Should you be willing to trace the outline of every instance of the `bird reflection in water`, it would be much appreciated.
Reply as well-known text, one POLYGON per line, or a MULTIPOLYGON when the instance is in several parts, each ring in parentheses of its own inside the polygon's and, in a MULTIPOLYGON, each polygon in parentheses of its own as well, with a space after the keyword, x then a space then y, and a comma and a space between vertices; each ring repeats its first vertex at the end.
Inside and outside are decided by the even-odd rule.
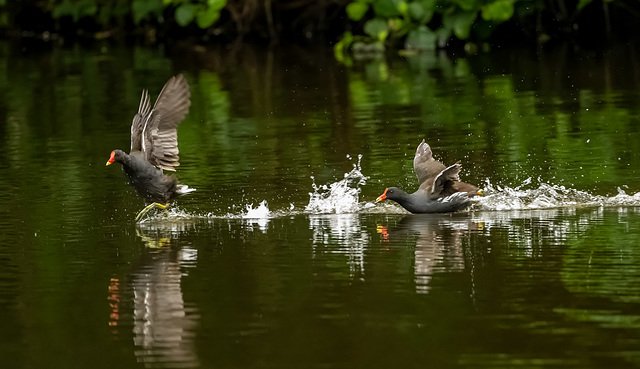
POLYGON ((121 299, 133 299, 133 327, 135 352, 138 362, 144 363, 145 367, 198 367, 199 362, 195 347, 194 332, 199 323, 196 308, 185 303, 182 291, 182 277, 186 275, 185 269, 194 264, 197 255, 196 250, 190 248, 179 240, 180 235, 188 229, 189 225, 172 222, 137 223, 136 233, 146 246, 137 264, 133 267, 128 288, 133 291, 133 296, 124 296, 114 297, 113 290, 121 291, 120 283, 116 278, 111 280, 109 300, 112 307, 111 314, 122 314, 121 308, 114 304, 121 299))
POLYGON ((416 293, 424 294, 429 293, 431 280, 434 274, 441 271, 448 272, 463 271, 465 266, 463 250, 463 244, 471 232, 482 229, 482 224, 473 221, 468 216, 445 216, 432 214, 406 215, 397 225, 391 228, 381 225, 377 225, 377 231, 380 235, 381 241, 386 243, 391 242, 395 239, 403 239, 417 236, 414 254, 414 278, 416 293))

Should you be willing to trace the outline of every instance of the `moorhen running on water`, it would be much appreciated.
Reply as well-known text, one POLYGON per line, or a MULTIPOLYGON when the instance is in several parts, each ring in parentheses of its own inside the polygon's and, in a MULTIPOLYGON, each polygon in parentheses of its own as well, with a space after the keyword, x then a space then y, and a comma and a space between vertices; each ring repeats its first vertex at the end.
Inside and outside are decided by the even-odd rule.
POLYGON ((386 199, 393 200, 412 213, 441 213, 459 211, 470 205, 469 198, 481 194, 480 190, 474 186, 460 181, 458 175, 461 169, 459 162, 448 167, 433 158, 430 146, 423 140, 417 148, 414 160, 414 171, 420 184, 416 192, 409 194, 396 187, 386 188, 383 194, 377 198, 376 203, 386 199))
POLYGON ((133 119, 131 127, 131 149, 128 155, 120 150, 113 150, 106 165, 116 162, 121 163, 124 171, 128 177, 131 184, 145 201, 147 205, 136 217, 136 222, 153 208, 165 209, 172 199, 196 190, 179 183, 175 177, 164 174, 163 170, 174 171, 179 164, 177 140, 177 127, 187 114, 191 103, 189 86, 182 74, 169 79, 163 88, 152 109, 147 89, 143 90, 138 112, 133 119))

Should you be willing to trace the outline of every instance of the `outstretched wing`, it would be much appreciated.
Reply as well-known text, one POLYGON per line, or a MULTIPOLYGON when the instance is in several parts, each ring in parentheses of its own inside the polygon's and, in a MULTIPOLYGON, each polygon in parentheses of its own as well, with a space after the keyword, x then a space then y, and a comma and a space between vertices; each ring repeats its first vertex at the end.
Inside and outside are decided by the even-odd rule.
POLYGON ((143 90, 137 114, 134 116, 131 127, 131 148, 130 152, 135 151, 142 151, 143 140, 142 136, 145 124, 149 114, 150 108, 150 102, 148 92, 147 90, 143 90))
POLYGON ((459 174, 462 167, 459 162, 448 167, 438 174, 433 183, 431 191, 431 195, 442 195, 446 188, 451 186, 454 182, 459 182, 459 174))
POLYGON ((414 171, 417 177, 418 181, 421 185, 430 179, 432 179, 439 173, 445 169, 445 166, 440 162, 434 159, 430 146, 424 140, 418 145, 414 159, 414 171))
POLYGON ((188 112, 191 103, 189 86, 186 80, 181 74, 170 79, 165 85, 159 95, 153 108, 146 118, 142 133, 142 149, 145 153, 148 161, 159 168, 166 170, 175 171, 175 167, 180 166, 178 153, 179 155, 177 136, 177 126, 184 118, 188 112))

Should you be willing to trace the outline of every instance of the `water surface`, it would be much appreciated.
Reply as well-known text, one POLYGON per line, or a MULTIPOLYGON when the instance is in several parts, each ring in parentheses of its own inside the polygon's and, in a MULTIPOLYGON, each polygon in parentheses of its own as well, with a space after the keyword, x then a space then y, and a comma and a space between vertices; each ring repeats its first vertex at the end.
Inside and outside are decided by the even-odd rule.
POLYGON ((86 48, 1 47, 0 65, 0 198, 0 310, 4 321, 0 336, 0 366, 14 368, 85 367, 320 368, 634 367, 640 365, 640 267, 640 188, 638 64, 631 49, 622 49, 599 53, 560 50, 537 53, 524 51, 457 58, 439 54, 363 61, 347 67, 334 61, 329 50, 306 50, 294 47, 225 49, 128 47, 107 44, 86 48), (170 75, 183 72, 192 86, 192 110, 179 128, 180 156, 179 178, 198 191, 178 200, 168 214, 157 213, 136 224, 133 218, 143 206, 117 166, 104 167, 111 149, 129 147, 129 126, 144 87, 155 97, 170 75), (391 203, 372 203, 387 185, 415 189, 412 161, 416 146, 425 137, 439 159, 449 165, 461 159, 463 180, 484 187, 486 194, 466 212, 440 215, 410 215, 391 203))

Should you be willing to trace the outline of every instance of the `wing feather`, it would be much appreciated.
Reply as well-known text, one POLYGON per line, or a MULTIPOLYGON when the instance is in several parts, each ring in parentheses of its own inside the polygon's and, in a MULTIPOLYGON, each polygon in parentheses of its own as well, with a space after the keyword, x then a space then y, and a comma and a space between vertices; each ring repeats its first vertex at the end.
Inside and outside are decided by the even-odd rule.
POLYGON ((433 180, 440 172, 446 168, 442 163, 434 159, 430 146, 424 140, 418 145, 414 159, 414 171, 417 177, 419 185, 421 185, 430 180, 433 180))
POLYGON ((150 101, 147 89, 143 90, 137 114, 133 117, 131 128, 131 151, 143 151, 143 135, 144 127, 146 123, 146 119, 149 113, 150 109, 150 101))
POLYGON ((148 116, 145 123, 143 138, 146 156, 148 161, 159 168, 171 171, 175 171, 175 167, 179 166, 179 153, 177 137, 177 127, 187 114, 190 107, 190 93, 189 86, 186 80, 181 74, 172 78, 165 84, 148 116))

